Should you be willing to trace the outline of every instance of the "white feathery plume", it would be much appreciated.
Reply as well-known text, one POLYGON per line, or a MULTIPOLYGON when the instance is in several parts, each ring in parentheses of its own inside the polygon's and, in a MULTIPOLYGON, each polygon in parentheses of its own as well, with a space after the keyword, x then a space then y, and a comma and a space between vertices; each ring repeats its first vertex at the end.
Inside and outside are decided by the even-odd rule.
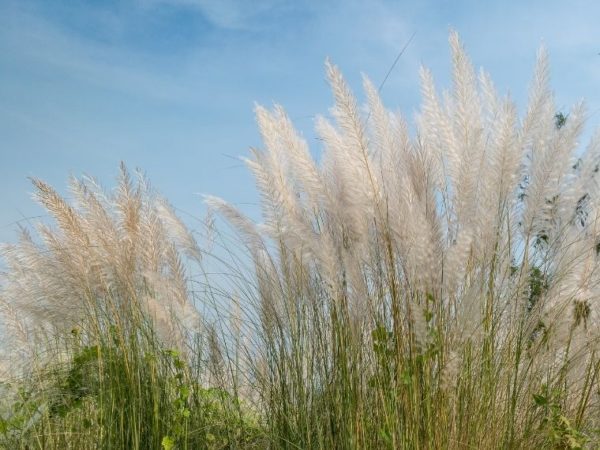
POLYGON ((371 202, 375 203, 379 201, 380 191, 373 169, 372 157, 365 129, 355 99, 337 67, 326 61, 326 71, 334 97, 335 105, 331 111, 339 128, 343 144, 343 149, 349 158, 345 163, 352 165, 363 183, 371 202))
POLYGON ((352 160, 351 156, 345 151, 345 145, 342 138, 332 125, 324 119, 319 117, 316 122, 317 131, 323 142, 324 147, 323 166, 325 188, 328 192, 326 210, 336 221, 331 225, 342 232, 334 232, 334 236, 338 236, 342 233, 346 234, 346 239, 350 242, 358 243, 366 237, 368 226, 368 218, 373 208, 373 204, 369 199, 369 195, 364 186, 364 179, 360 174, 359 164, 352 160))
MULTIPOLYGON (((39 180, 32 180, 37 190, 35 195, 55 220, 58 226, 38 225, 39 242, 35 241, 25 232, 18 244, 3 247, 2 255, 8 266, 8 271, 2 275, 0 297, 22 318, 23 330, 30 342, 43 341, 42 337, 67 331, 80 325, 92 307, 105 311, 124 306, 124 302, 135 302, 149 295, 147 289, 157 278, 162 281, 154 283, 162 289, 154 299, 171 314, 166 327, 159 328, 165 332, 194 314, 187 287, 187 274, 180 251, 198 249, 181 222, 162 200, 158 199, 147 183, 132 181, 126 169, 122 165, 118 186, 114 194, 106 194, 90 178, 72 179, 70 185, 75 201, 71 204, 64 199, 49 185, 39 180), (160 213, 156 205, 161 202, 160 213)), ((18 336, 13 333, 14 348, 18 348, 18 336)))
POLYGON ((221 198, 209 195, 204 195, 203 198, 207 206, 221 215, 230 223, 233 225, 240 234, 246 245, 253 251, 257 251, 264 248, 264 242, 262 237, 255 224, 237 209, 221 198))
POLYGON ((188 228, 175 213, 173 207, 164 199, 158 199, 154 205, 157 211, 157 215, 163 223, 165 229, 172 239, 191 257, 200 260, 201 256, 197 242, 191 232, 188 228))
POLYGON ((300 185, 300 191, 304 191, 310 201, 309 213, 321 203, 324 192, 321 177, 317 167, 310 153, 307 143, 298 133, 293 126, 291 121, 281 106, 276 105, 274 113, 277 129, 280 135, 282 149, 288 161, 288 170, 287 175, 300 185))

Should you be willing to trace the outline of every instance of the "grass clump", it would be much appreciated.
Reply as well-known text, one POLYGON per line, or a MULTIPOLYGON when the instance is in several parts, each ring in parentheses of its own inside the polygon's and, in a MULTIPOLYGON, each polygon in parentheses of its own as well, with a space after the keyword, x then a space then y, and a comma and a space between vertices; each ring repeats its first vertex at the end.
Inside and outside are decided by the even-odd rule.
POLYGON ((540 53, 525 117, 520 118, 511 99, 498 95, 487 73, 476 74, 455 32, 450 37, 453 67, 453 88, 439 96, 429 70, 422 70, 423 105, 412 134, 402 116, 385 110, 376 88, 365 78, 367 113, 363 114, 336 66, 326 64, 335 102, 330 114, 334 121, 317 117, 317 132, 324 148, 319 165, 281 107, 256 109, 265 146, 247 161, 260 190, 264 224, 254 225, 226 202, 211 197, 206 200, 238 230, 253 262, 255 292, 247 300, 259 314, 258 333, 262 358, 260 391, 271 435, 281 437, 277 445, 283 448, 592 448, 599 446, 598 321, 598 166, 600 145, 597 134, 583 153, 576 153, 586 111, 578 104, 557 123, 545 52, 540 53))
POLYGON ((107 194, 91 179, 72 180, 71 186, 78 203, 70 204, 45 183, 35 179, 36 196, 56 220, 59 228, 39 227, 43 242, 39 244, 24 230, 20 243, 3 249, 9 267, 1 298, 4 308, 5 349, 15 369, 5 393, 6 410, 0 419, 0 445, 7 448, 74 449, 250 448, 259 447, 262 438, 259 418, 248 405, 228 392, 235 387, 221 379, 219 384, 209 385, 212 357, 203 342, 209 333, 188 290, 188 270, 200 261, 200 252, 193 237, 175 215, 169 205, 155 194, 141 175, 135 183, 123 166, 115 194, 107 194))
POLYGON ((522 119, 510 98, 498 95, 487 73, 476 74, 455 32, 451 34, 453 89, 439 96, 430 72, 422 70, 423 105, 412 132, 403 117, 385 109, 376 88, 365 78, 367 113, 363 114, 338 69, 327 62, 327 73, 334 94, 333 121, 320 117, 315 121, 324 152, 318 164, 281 107, 255 110, 265 149, 254 149, 248 163, 261 195, 262 223, 256 224, 224 200, 206 196, 208 207, 232 224, 236 244, 217 233, 214 251, 202 250, 168 204, 153 193, 143 178, 135 185, 123 168, 116 194, 108 195, 89 180, 74 180, 75 206, 68 204, 47 185, 36 180, 37 197, 55 218, 59 228, 40 227, 41 245, 24 232, 21 243, 4 248, 9 267, 0 292, 11 356, 22 355, 33 383, 18 382, 12 392, 14 406, 3 416, 0 431, 7 444, 30 448, 244 448, 332 449, 597 448, 600 444, 599 276, 600 196, 598 189, 600 137, 596 134, 583 152, 576 151, 586 115, 583 104, 558 117, 549 85, 547 56, 540 52, 527 110, 522 119), (190 267, 197 268, 203 279, 190 275, 190 267))

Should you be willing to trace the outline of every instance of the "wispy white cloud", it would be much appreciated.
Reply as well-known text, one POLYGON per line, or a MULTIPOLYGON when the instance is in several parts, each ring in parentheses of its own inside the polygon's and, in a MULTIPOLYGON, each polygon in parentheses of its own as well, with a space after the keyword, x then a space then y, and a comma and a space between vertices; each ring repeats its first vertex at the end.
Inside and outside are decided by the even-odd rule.
POLYGON ((255 0, 251 1, 239 0, 221 0, 217 1, 211 0, 137 0, 138 4, 142 7, 150 9, 162 6, 166 6, 178 8, 183 8, 201 13, 209 21, 216 26, 226 29, 233 30, 255 30, 261 28, 261 20, 264 27, 267 23, 264 19, 271 13, 278 12, 288 9, 299 3, 288 0, 255 0))

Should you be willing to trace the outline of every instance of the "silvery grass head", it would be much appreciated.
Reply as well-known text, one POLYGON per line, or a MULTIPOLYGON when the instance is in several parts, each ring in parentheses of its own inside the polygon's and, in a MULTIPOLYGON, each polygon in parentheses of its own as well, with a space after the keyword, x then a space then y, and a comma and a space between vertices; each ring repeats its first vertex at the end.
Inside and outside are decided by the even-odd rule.
POLYGON ((101 332, 103 326, 116 326, 135 310, 144 311, 151 320, 157 333, 163 341, 175 345, 183 345, 185 329, 194 329, 198 323, 198 314, 191 302, 185 261, 199 261, 201 253, 192 234, 181 221, 167 201, 156 194, 140 172, 133 180, 125 167, 121 165, 117 188, 108 193, 92 178, 72 178, 70 184, 71 202, 65 199, 46 183, 38 179, 32 179, 35 190, 33 197, 43 206, 56 225, 38 224, 36 238, 23 228, 18 243, 4 245, 1 253, 7 267, 1 278, 0 293, 2 349, 13 358, 27 360, 44 348, 44 343, 63 333, 91 334, 101 332))
POLYGON ((498 94, 488 74, 474 69, 456 33, 451 33, 452 89, 439 94, 429 69, 421 69, 422 105, 412 128, 403 116, 386 109, 373 82, 364 77, 368 113, 363 113, 337 67, 327 61, 326 70, 335 101, 328 118, 318 117, 315 123, 322 149, 319 163, 312 157, 306 140, 297 132, 282 107, 255 109, 265 148, 253 150, 246 163, 254 175, 261 197, 263 223, 257 225, 224 200, 207 196, 207 204, 222 214, 238 231, 255 262, 257 289, 265 330, 278 326, 284 335, 295 334, 299 302, 330 312, 334 305, 344 305, 357 333, 367 333, 380 323, 408 336, 407 345, 423 346, 434 328, 443 334, 446 362, 452 348, 459 350, 462 344, 490 339, 496 355, 510 350, 518 338, 537 350, 539 371, 547 371, 567 358, 575 376, 597 350, 600 306, 598 296, 600 236, 598 175, 600 164, 600 134, 594 135, 584 151, 577 151, 586 113, 583 104, 577 104, 566 114, 558 114, 549 85, 547 52, 540 50, 525 114, 521 118, 512 99, 498 94))

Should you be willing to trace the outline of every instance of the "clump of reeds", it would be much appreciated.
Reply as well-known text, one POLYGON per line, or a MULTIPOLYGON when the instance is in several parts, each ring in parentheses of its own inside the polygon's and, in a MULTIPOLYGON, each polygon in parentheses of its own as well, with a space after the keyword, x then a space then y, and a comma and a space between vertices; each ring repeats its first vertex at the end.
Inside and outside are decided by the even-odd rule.
POLYGON ((256 224, 222 199, 206 197, 208 205, 228 220, 236 232, 238 248, 225 238, 207 259, 224 267, 214 278, 203 268, 201 308, 211 321, 200 328, 184 261, 199 261, 200 251, 191 234, 165 202, 154 195, 143 178, 134 184, 123 168, 117 191, 108 195, 91 180, 73 180, 74 205, 38 180, 36 196, 55 219, 59 228, 39 227, 41 243, 24 232, 21 242, 3 249, 8 268, 2 279, 3 336, 13 336, 2 348, 28 362, 48 361, 44 354, 59 355, 59 365, 36 363, 32 375, 44 389, 10 389, 16 406, 8 422, 0 416, 0 436, 31 448, 366 448, 595 448, 600 445, 599 320, 598 260, 600 251, 600 134, 596 134, 583 152, 577 151, 586 109, 578 104, 567 114, 557 113, 549 83, 547 56, 540 51, 526 114, 520 118, 512 99, 498 95, 487 73, 476 74, 456 34, 452 32, 453 89, 440 95, 428 70, 422 70, 423 103, 413 130, 401 115, 386 110, 373 83, 364 79, 368 110, 364 114, 336 66, 326 63, 335 102, 330 119, 319 117, 315 124, 324 149, 318 163, 282 108, 256 110, 264 147, 247 160, 260 192, 263 223, 256 224))
POLYGON ((254 369, 268 426, 282 448, 574 448, 599 445, 598 320, 599 199, 600 136, 595 135, 583 153, 576 152, 586 109, 578 104, 566 115, 558 115, 549 84, 547 56, 540 52, 525 117, 519 117, 512 99, 498 95, 487 73, 476 74, 455 32, 451 34, 453 88, 439 96, 429 70, 421 70, 423 102, 413 133, 402 116, 386 110, 372 82, 364 80, 368 111, 364 115, 336 66, 326 63, 335 102, 330 119, 318 117, 315 124, 324 149, 319 164, 312 158, 306 141, 297 133, 282 107, 255 110, 265 150, 254 150, 247 162, 259 188, 264 223, 255 225, 225 201, 208 196, 207 203, 232 223, 254 262, 253 293, 244 301, 253 304, 259 321, 254 369))
POLYGON ((192 294, 190 268, 200 264, 201 252, 192 234, 167 202, 155 193, 140 173, 134 181, 122 164, 117 188, 109 194, 91 178, 71 179, 71 202, 65 199, 46 183, 34 178, 35 196, 57 225, 39 224, 37 238, 23 229, 19 243, 5 246, 1 251, 8 269, 3 273, 0 297, 2 307, 2 353, 11 366, 12 373, 3 373, 0 395, 0 447, 19 449, 111 449, 238 448, 261 448, 260 419, 230 391, 234 386, 226 381, 225 372, 212 370, 220 349, 211 340, 210 324, 202 322, 192 294), (208 385, 218 375, 220 382, 208 385))
POLYGON ((199 326, 199 316, 190 299, 184 258, 191 262, 200 260, 200 251, 193 236, 183 224, 166 201, 153 192, 146 179, 140 174, 135 182, 122 165, 117 189, 108 193, 91 178, 71 179, 70 188, 72 202, 67 201, 44 181, 32 179, 35 188, 34 197, 45 209, 56 223, 56 228, 40 222, 35 239, 27 229, 23 229, 18 243, 4 246, 1 251, 8 270, 3 274, 0 301, 4 309, 3 324, 13 342, 4 347, 14 352, 19 349, 31 353, 40 349, 35 346, 57 333, 76 330, 83 335, 97 332, 103 324, 89 320, 99 312, 119 322, 128 307, 138 307, 152 318, 154 327, 163 340, 174 346, 183 346, 186 332, 199 326))

